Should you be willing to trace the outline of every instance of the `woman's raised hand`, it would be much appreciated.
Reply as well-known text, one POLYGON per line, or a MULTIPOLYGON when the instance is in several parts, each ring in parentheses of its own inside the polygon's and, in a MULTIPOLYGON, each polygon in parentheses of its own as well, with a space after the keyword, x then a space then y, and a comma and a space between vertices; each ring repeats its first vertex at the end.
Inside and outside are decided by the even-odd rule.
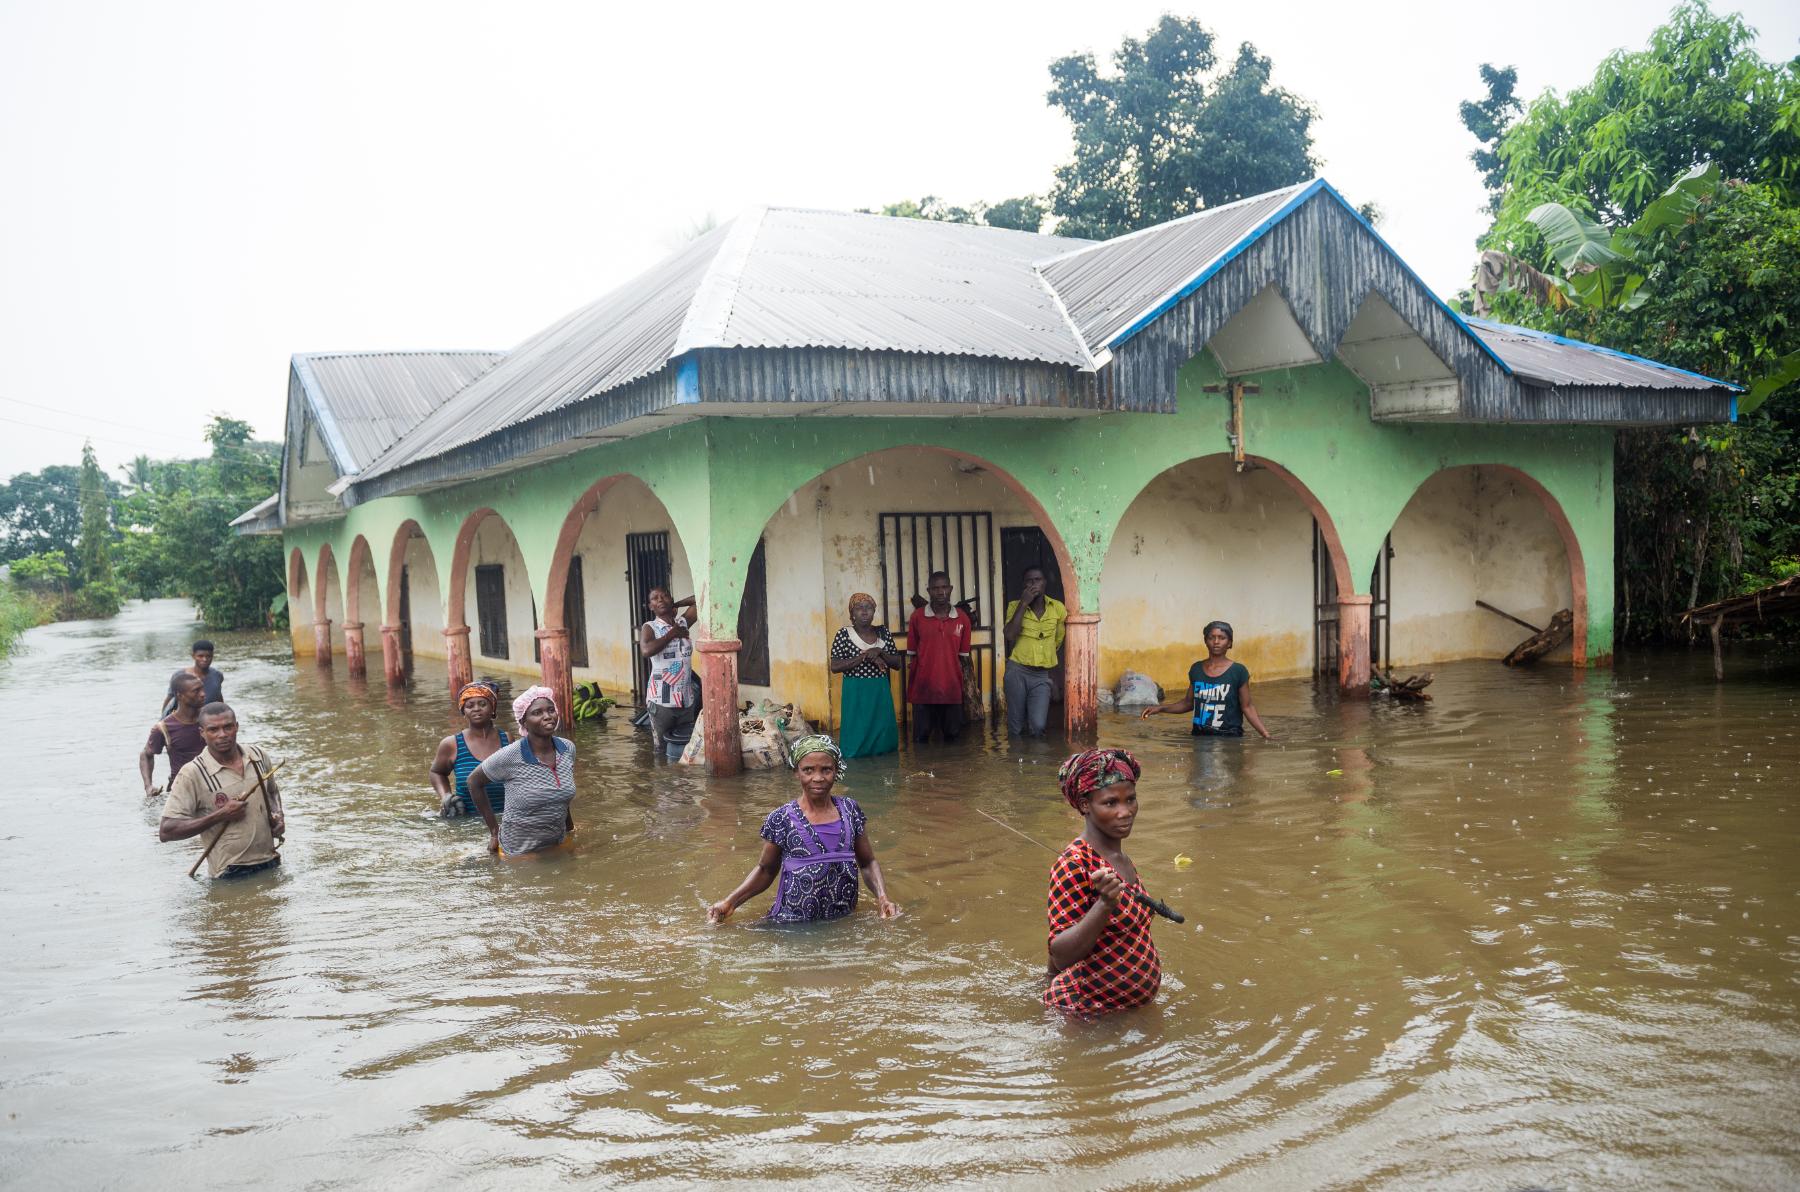
POLYGON ((1109 867, 1101 867, 1093 871, 1090 876, 1090 886, 1101 900, 1108 904, 1109 909, 1116 910, 1126 894, 1126 885, 1116 872, 1109 867))

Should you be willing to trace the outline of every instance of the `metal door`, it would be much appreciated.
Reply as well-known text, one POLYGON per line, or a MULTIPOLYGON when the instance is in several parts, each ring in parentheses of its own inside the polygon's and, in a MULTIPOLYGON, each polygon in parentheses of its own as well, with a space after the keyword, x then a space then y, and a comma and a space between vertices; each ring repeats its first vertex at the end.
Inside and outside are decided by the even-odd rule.
POLYGON ((404 677, 409 681, 413 673, 413 648, 410 603, 410 586, 408 565, 403 564, 400 577, 399 600, 399 633, 404 677))
POLYGON ((570 667, 586 667, 590 664, 585 617, 585 597, 581 555, 572 555, 564 593, 564 623, 568 633, 568 658, 570 667))
POLYGON ((670 581, 670 547, 668 531, 630 533, 626 535, 626 575, 629 615, 628 637, 636 664, 633 669, 633 694, 635 704, 643 705, 650 664, 638 648, 639 629, 650 617, 647 601, 649 592, 655 588, 667 588, 670 581))
MULTIPOLYGON (((991 720, 997 709, 997 624, 993 588, 997 559, 997 546, 992 515, 986 512, 950 513, 883 512, 879 516, 879 547, 881 562, 880 606, 883 620, 903 651, 906 647, 905 629, 914 607, 913 597, 924 599, 927 578, 938 569, 947 572, 953 586, 952 601, 965 607, 973 626, 971 657, 975 678, 991 720)), ((904 660, 900 672, 902 733, 910 732, 910 705, 904 700, 906 669, 904 660)))
MULTIPOLYGON (((1313 526, 1313 561, 1315 604, 1315 675, 1335 682, 1339 672, 1339 595, 1327 545, 1315 519, 1313 526)), ((1370 662, 1373 673, 1385 674, 1391 665, 1391 595, 1393 550, 1390 535, 1385 539, 1370 579, 1370 662)))

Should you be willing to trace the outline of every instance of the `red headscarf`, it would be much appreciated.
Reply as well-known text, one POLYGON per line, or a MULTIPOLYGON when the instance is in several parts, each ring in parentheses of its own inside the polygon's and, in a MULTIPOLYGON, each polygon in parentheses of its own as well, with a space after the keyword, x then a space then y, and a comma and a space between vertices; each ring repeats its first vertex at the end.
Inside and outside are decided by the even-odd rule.
POLYGON ((1062 793, 1071 806, 1080 812, 1082 799, 1091 799, 1100 789, 1120 781, 1136 781, 1141 774, 1141 765, 1129 751, 1118 748, 1096 748, 1071 755, 1059 769, 1058 778, 1062 793))

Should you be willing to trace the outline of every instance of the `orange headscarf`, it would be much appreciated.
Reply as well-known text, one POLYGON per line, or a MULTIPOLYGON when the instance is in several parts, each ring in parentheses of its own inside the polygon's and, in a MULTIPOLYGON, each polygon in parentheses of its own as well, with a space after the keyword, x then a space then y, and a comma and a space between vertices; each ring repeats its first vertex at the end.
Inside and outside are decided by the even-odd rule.
POLYGON ((496 690, 487 684, 479 682, 472 682, 461 689, 457 698, 457 706, 459 710, 467 700, 473 697, 482 697, 487 699, 497 711, 499 702, 496 690))

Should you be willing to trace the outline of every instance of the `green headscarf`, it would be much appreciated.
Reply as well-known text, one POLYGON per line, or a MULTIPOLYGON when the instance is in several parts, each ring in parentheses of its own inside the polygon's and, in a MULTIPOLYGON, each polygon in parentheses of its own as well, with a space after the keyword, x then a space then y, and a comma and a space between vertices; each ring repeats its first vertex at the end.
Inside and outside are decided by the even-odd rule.
POLYGON ((847 768, 839 747, 828 735, 815 733, 799 737, 790 743, 788 752, 790 767, 797 769, 799 760, 808 754, 820 752, 829 754, 834 758, 838 774, 842 775, 847 768))

